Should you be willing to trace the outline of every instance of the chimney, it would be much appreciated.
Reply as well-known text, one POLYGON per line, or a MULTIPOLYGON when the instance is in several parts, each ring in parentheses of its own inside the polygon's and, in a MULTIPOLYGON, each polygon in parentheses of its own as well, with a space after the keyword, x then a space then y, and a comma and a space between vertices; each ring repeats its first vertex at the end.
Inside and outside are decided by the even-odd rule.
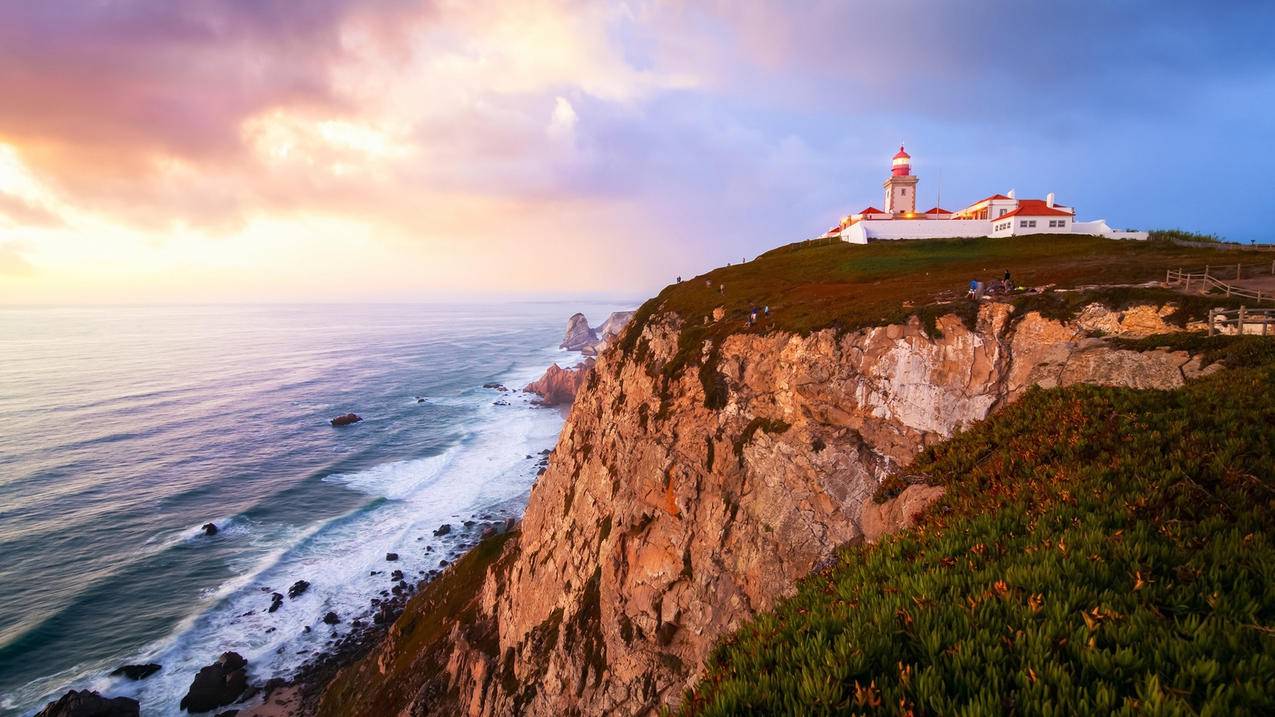
POLYGON ((1047 194, 1046 201, 1046 205, 1051 208, 1054 207, 1055 201, 1055 193, 1051 192, 1047 194))
POLYGON ((1015 199, 1016 197, 1015 191, 1016 190, 1012 189, 1008 191, 1006 196, 1011 199, 1015 199))

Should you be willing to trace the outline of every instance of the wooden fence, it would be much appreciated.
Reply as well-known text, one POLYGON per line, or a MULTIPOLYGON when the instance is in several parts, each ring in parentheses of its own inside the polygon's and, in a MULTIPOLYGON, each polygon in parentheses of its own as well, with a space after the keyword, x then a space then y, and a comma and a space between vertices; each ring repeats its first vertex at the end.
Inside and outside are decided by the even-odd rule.
POLYGON ((1237 334, 1249 333, 1248 329, 1257 326, 1261 327, 1260 332, 1261 336, 1268 336, 1275 332, 1270 326, 1275 323, 1275 309, 1250 309, 1242 306, 1237 309, 1224 309, 1216 308, 1210 309, 1208 317, 1208 335, 1213 336, 1219 330, 1234 326, 1237 334))
POLYGON ((1221 279, 1239 280, 1245 276, 1256 277, 1264 274, 1275 275, 1275 260, 1269 265, 1243 265, 1207 266, 1201 271, 1167 270, 1165 282, 1167 286, 1181 286, 1188 292, 1194 285, 1202 293, 1215 289, 1224 293, 1228 297, 1236 297, 1250 299, 1259 302, 1268 301, 1275 302, 1275 292, 1250 289, 1237 286, 1221 279))

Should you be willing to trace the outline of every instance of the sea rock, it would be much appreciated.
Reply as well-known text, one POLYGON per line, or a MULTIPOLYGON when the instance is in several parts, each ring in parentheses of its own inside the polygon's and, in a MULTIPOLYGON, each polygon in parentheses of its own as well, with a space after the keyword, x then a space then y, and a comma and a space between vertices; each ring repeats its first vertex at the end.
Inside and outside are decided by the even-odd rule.
POLYGON ((564 338, 559 347, 571 351, 579 351, 587 346, 591 346, 597 342, 599 338, 595 331, 590 327, 584 314, 576 313, 569 318, 564 338))
POLYGON ((271 594, 271 604, 266 612, 270 613, 274 613, 280 608, 283 602, 283 595, 276 592, 271 594))
POLYGON ((335 625, 341 623, 340 619, 335 612, 330 611, 324 615, 323 620, 324 623, 330 625, 335 625))
POLYGON ((219 530, 217 526, 213 523, 205 523, 201 528, 202 532, 207 536, 214 536, 218 534, 219 530))
POLYGON ((111 676, 122 676, 134 681, 144 679, 157 672, 162 669, 161 665, 153 663, 137 664, 124 665, 115 669, 111 672, 111 676))
POLYGON ((541 396, 541 405, 552 406, 570 404, 574 399, 581 386, 585 384, 596 362, 591 357, 572 369, 563 369, 555 363, 538 379, 527 385, 523 390, 541 396))
POLYGON ((385 559, 387 561, 396 561, 399 559, 399 555, 394 552, 390 552, 386 554, 385 559))
POLYGON ((611 313, 608 317, 597 330, 599 337, 604 340, 619 334, 629 322, 635 313, 634 311, 620 311, 611 313))
POLYGON ((310 588, 310 583, 304 580, 298 580, 288 589, 288 597, 293 599, 305 593, 310 588))
POLYGON ((508 391, 507 387, 500 383, 491 382, 483 384, 482 388, 497 390, 503 392, 508 391))
POLYGON ((239 701, 248 689, 247 674, 247 661, 236 652, 227 652, 222 654, 216 662, 201 669, 194 679, 186 695, 180 702, 181 709, 191 712, 205 712, 239 701))
POLYGON ((139 717, 139 703, 135 700, 125 697, 107 698, 94 691, 84 690, 80 691, 69 691, 60 698, 47 704, 35 717, 139 717))
POLYGON ((349 413, 347 414, 330 419, 331 425, 335 427, 344 426, 359 422, 363 420, 361 417, 353 413, 349 413))
POLYGON ((444 536, 448 534, 453 530, 450 524, 441 524, 437 529, 433 531, 433 536, 444 536))

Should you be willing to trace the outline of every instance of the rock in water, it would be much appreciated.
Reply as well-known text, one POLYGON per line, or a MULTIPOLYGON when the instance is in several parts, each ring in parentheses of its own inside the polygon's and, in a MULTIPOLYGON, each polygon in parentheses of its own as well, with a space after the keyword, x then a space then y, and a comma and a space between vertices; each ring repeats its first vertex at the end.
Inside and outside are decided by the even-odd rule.
POLYGON ((452 529, 451 524, 441 524, 433 533, 434 536, 444 536, 450 533, 452 529))
POLYGON ((139 717, 139 703, 135 700, 123 697, 107 698, 94 691, 85 690, 81 691, 69 691, 57 700, 49 703, 34 717, 139 717))
POLYGON ((298 580, 288 589, 288 598, 295 598, 305 593, 310 586, 310 583, 304 580, 298 580))
POLYGON ((163 668, 159 664, 149 663, 150 664, 126 665, 122 666, 111 672, 111 676, 122 676, 134 681, 144 679, 163 668))
POLYGON ((219 530, 217 526, 213 523, 206 523, 200 528, 206 536, 213 536, 218 534, 219 530))
POLYGON ((283 600, 283 595, 276 592, 271 594, 272 601, 270 606, 266 612, 272 613, 276 611, 281 607, 283 600))
POLYGON ((181 709, 191 712, 206 712, 238 701, 247 690, 247 661, 236 652, 226 652, 221 655, 216 662, 201 669, 194 679, 186 695, 180 702, 181 709))
POLYGON ((331 425, 335 427, 349 425, 363 420, 361 417, 353 413, 350 413, 330 419, 331 425))
POLYGON ((564 369, 555 364, 551 365, 541 378, 527 385, 523 390, 541 396, 541 404, 547 406, 563 405, 572 403, 578 390, 586 383, 595 363, 593 359, 587 359, 576 367, 564 369))
POLYGON ((599 337, 604 340, 620 333, 628 323, 634 314, 634 311, 621 311, 612 313, 597 330, 599 337))
POLYGON ((326 613, 323 619, 323 623, 330 625, 335 625, 340 623, 340 620, 336 613, 331 611, 326 613))
POLYGON ((587 318, 581 313, 577 313, 569 318, 566 332, 560 348, 572 351, 579 351, 587 346, 592 347, 598 340, 598 336, 588 324, 587 318))
POLYGON ((397 561, 399 558, 399 554, 392 552, 386 554, 385 559, 387 561, 397 561))

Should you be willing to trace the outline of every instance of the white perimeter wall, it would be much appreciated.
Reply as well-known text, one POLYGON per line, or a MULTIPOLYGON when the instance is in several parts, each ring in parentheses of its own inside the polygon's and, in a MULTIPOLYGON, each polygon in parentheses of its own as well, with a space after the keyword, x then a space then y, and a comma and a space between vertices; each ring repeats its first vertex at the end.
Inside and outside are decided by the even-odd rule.
POLYGON ((991 222, 982 220, 921 220, 895 219, 893 220, 865 220, 856 223, 842 232, 843 240, 853 243, 865 243, 869 240, 900 240, 913 239, 985 237, 991 233, 991 222))

